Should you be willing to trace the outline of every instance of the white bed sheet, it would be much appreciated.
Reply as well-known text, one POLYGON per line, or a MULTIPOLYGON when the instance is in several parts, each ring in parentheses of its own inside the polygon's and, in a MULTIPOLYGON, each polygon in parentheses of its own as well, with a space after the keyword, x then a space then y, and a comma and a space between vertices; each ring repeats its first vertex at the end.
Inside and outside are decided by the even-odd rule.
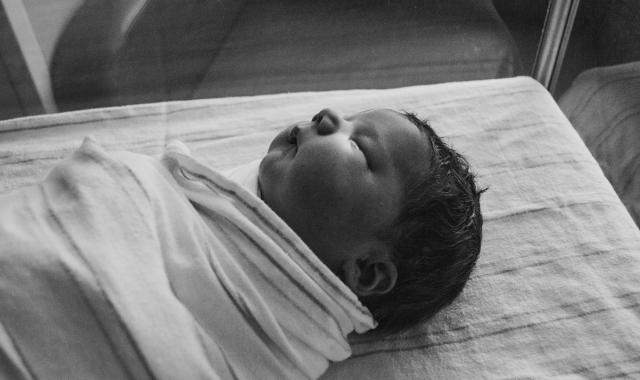
POLYGON ((358 90, 199 100, 92 110, 0 122, 0 192, 40 180, 54 162, 78 147, 84 136, 91 135, 105 147, 159 155, 167 138, 179 137, 201 158, 217 169, 225 169, 260 158, 274 134, 290 122, 307 119, 322 108, 332 107, 346 114, 378 106, 412 111, 430 120, 435 130, 468 158, 479 175, 480 184, 489 187, 481 202, 485 220, 483 246, 478 265, 462 296, 425 326, 385 339, 354 337, 352 359, 331 366, 324 378, 470 378, 575 376, 579 377, 636 376, 640 375, 640 233, 597 164, 549 94, 531 78, 518 78, 456 83, 385 90, 358 90))

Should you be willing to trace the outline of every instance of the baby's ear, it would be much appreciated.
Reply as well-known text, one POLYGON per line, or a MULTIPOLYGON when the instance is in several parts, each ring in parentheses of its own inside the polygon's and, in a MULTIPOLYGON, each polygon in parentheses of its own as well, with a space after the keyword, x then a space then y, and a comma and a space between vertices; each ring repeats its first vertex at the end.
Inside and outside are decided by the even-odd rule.
POLYGON ((376 251, 372 251, 360 257, 350 259, 343 264, 344 281, 356 295, 361 296, 381 295, 389 292, 394 288, 397 280, 397 268, 387 252, 376 251))

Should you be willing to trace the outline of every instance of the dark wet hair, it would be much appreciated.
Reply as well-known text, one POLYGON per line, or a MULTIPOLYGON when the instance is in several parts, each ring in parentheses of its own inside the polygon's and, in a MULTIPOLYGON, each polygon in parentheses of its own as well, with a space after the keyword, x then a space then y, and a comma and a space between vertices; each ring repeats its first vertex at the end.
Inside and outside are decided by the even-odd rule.
POLYGON ((474 267, 480 251, 483 221, 480 208, 480 194, 487 189, 477 189, 474 175, 470 170, 467 160, 444 142, 433 130, 427 121, 420 119, 410 112, 403 114, 420 129, 427 143, 431 148, 431 162, 429 166, 417 165, 407 182, 403 208, 389 236, 384 237, 391 243, 398 272, 397 283, 391 291, 383 295, 362 299, 363 303, 368 307, 379 324, 376 330, 380 333, 398 332, 427 320, 450 303, 460 294, 474 267))

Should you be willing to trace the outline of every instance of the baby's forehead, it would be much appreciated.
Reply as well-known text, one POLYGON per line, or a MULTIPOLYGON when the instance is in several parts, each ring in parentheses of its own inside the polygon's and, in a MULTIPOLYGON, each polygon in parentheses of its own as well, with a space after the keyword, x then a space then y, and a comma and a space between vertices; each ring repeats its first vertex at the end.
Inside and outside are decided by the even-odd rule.
POLYGON ((374 109, 369 109, 355 113, 344 118, 346 119, 350 119, 362 117, 369 118, 404 118, 404 114, 393 109, 387 108, 372 108, 374 109))
POLYGON ((356 123, 373 125, 380 127, 392 129, 404 127, 413 130, 420 131, 420 128, 408 118, 405 114, 395 110, 387 108, 383 108, 379 109, 371 109, 359 112, 349 116, 345 117, 345 120, 356 123))
POLYGON ((415 165, 419 162, 422 162, 429 167, 431 159, 431 145, 421 126, 415 122, 406 114, 390 108, 382 108, 380 109, 372 109, 363 111, 346 118, 353 122, 356 121, 363 125, 375 126, 380 132, 379 134, 385 142, 380 148, 386 151, 388 158, 405 174, 412 173, 419 165, 415 165))

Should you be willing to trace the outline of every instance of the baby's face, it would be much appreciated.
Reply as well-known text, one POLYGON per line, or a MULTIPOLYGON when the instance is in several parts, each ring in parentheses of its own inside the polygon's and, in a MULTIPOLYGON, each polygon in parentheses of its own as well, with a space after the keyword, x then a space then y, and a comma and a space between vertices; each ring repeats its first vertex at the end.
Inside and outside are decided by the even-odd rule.
POLYGON ((342 118, 336 112, 326 109, 314 116, 311 122, 301 122, 282 131, 272 142, 260 166, 259 183, 263 199, 303 240, 319 258, 335 272, 339 273, 344 262, 365 250, 376 249, 376 244, 382 244, 377 238, 380 231, 390 228, 400 213, 403 202, 405 180, 415 165, 429 165, 429 147, 418 128, 404 116, 392 110, 372 110, 342 118))

